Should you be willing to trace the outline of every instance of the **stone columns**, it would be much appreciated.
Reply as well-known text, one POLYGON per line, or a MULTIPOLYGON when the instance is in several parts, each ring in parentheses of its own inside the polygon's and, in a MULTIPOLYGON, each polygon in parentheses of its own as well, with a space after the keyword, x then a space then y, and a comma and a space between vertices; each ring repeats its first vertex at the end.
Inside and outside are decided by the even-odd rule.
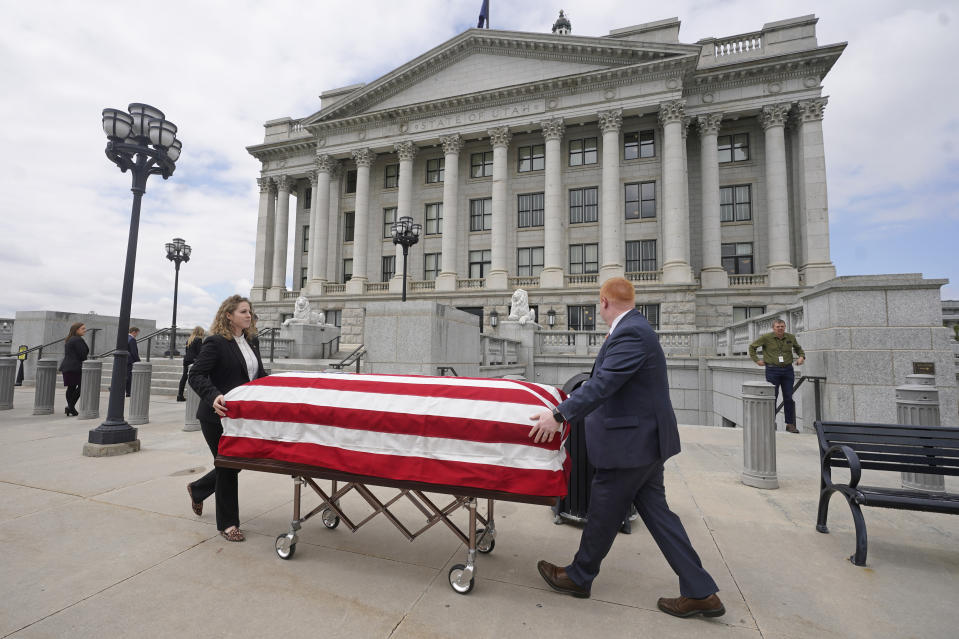
POLYGON ((369 227, 369 208, 370 170, 375 160, 375 154, 370 148, 363 148, 352 151, 352 155, 357 167, 357 174, 354 221, 353 262, 353 272, 351 280, 347 284, 345 293, 360 295, 365 294, 368 279, 367 268, 367 262, 369 227))
POLYGON ((540 288, 563 288, 565 283, 564 276, 564 208, 563 187, 561 178, 562 158, 561 142, 564 132, 564 124, 562 118, 553 118, 541 122, 545 144, 544 227, 544 267, 540 277, 540 288))
POLYGON ((802 254, 799 261, 799 272, 803 277, 805 286, 813 286, 836 276, 836 270, 830 256, 825 158, 822 127, 823 112, 827 101, 825 97, 798 102, 800 177, 803 199, 803 207, 800 225, 802 236, 802 254))
POLYGON ((458 233, 460 221, 460 212, 458 208, 458 191, 459 179, 458 175, 459 161, 459 154, 463 146, 463 141, 459 133, 440 137, 443 146, 445 157, 445 178, 443 192, 443 227, 441 249, 441 271, 435 282, 435 291, 456 291, 458 254, 457 256, 458 233))
POLYGON ((664 248, 663 253, 663 284, 687 284, 693 281, 692 271, 689 262, 689 219, 687 202, 682 129, 685 115, 685 100, 677 100, 660 104, 659 119, 663 129, 663 151, 662 174, 663 212, 662 231, 664 248))
POLYGON ((728 275, 722 266, 721 253, 720 193, 717 138, 721 125, 723 113, 698 115, 698 124, 701 146, 702 216, 702 259, 701 285, 703 289, 728 288, 728 275))
POLYGON ((766 183, 769 263, 767 267, 768 285, 772 287, 791 286, 798 286, 798 273, 790 260, 790 230, 788 205, 787 172, 784 129, 791 104, 782 103, 763 107, 759 117, 760 122, 765 132, 765 167, 766 183))
POLYGON ((310 243, 309 247, 310 279, 307 285, 307 295, 322 295, 324 285, 328 279, 327 262, 329 223, 330 174, 334 161, 329 155, 320 155, 315 158, 316 173, 310 178, 313 185, 313 195, 311 205, 310 243))
POLYGON ((279 300, 285 287, 287 268, 287 251, 289 227, 289 217, 290 193, 294 181, 288 176, 280 176, 276 178, 277 190, 277 198, 275 232, 273 246, 273 259, 270 298, 279 300))
POLYGON ((33 415, 45 415, 54 413, 54 402, 58 362, 54 359, 42 359, 37 362, 35 377, 35 398, 33 415))
POLYGON ((275 208, 275 185, 271 179, 266 177, 256 178, 260 193, 257 226, 254 274, 254 283, 251 295, 254 300, 265 300, 265 290, 271 285, 275 208))
POLYGON ((508 219, 507 215, 508 149, 512 137, 508 127, 500 127, 488 130, 493 148, 492 208, 492 230, 491 267, 485 278, 485 287, 489 289, 502 290, 508 289, 507 253, 508 219))
POLYGON ((742 392, 743 404, 743 450, 744 460, 741 480, 746 485, 759 488, 774 489, 779 487, 777 478, 776 461, 775 420, 774 416, 775 404, 774 386, 764 381, 743 382, 742 392))
POLYGON ((342 163, 338 161, 332 161, 330 168, 330 182, 328 210, 327 256, 326 260, 328 281, 337 281, 337 274, 340 273, 342 238, 342 231, 340 227, 340 201, 341 179, 343 172, 342 163))
POLYGON ((94 419, 99 417, 99 407, 101 391, 102 367, 102 361, 89 359, 82 362, 81 393, 79 400, 79 411, 78 419, 94 419))
POLYGON ((18 359, 10 357, 0 358, 0 410, 7 410, 13 408, 13 402, 15 381, 18 359))
POLYGON ((149 422, 149 410, 152 376, 152 363, 140 361, 133 364, 129 410, 127 421, 130 425, 141 425, 149 422))
MULTIPOLYGON (((906 384, 896 388, 897 424, 925 427, 940 426, 938 391, 934 375, 911 374, 906 376, 906 384)), ((945 492, 944 476, 903 472, 901 476, 902 487, 936 492, 945 492)))
MULTIPOLYGON (((398 190, 397 199, 397 220, 406 216, 414 218, 412 208, 413 186, 413 165, 416 154, 417 148, 411 140, 394 144, 399 160, 398 190)), ((394 274, 389 284, 390 293, 402 293, 403 253, 402 244, 394 245, 395 253, 394 274)))
POLYGON ((600 242, 601 262, 598 280, 600 284, 610 278, 625 275, 625 224, 622 203, 625 199, 620 177, 620 132, 622 124, 622 109, 614 109, 598 113, 599 124, 602 131, 602 184, 600 202, 600 225, 601 233, 600 242))
MULTIPOLYGON (((199 397, 188 383, 185 389, 185 394, 187 401, 185 402, 184 423, 183 431, 187 432, 200 431, 201 427, 196 415, 199 403, 199 397)), ((190 369, 193 369, 191 364, 190 369)))

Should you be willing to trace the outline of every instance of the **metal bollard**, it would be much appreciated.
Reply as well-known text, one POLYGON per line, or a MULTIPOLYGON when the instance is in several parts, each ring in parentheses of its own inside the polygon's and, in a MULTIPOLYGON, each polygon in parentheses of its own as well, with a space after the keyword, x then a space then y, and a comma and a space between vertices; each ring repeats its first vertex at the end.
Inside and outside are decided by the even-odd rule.
POLYGON ((0 410, 7 410, 13 408, 13 403, 15 380, 18 360, 14 358, 6 357, 0 359, 0 410))
POLYGON ((40 359, 37 363, 35 382, 35 400, 33 414, 39 415, 54 414, 55 389, 57 376, 58 361, 54 359, 40 359))
MULTIPOLYGON (((935 385, 935 375, 911 374, 906 376, 906 384, 896 388, 897 420, 899 424, 925 427, 934 426, 941 426, 939 410, 938 390, 935 385)), ((902 472, 901 477, 902 487, 933 492, 945 492, 944 476, 902 472)))
POLYGON ((79 402, 79 412, 78 419, 94 419, 99 417, 99 409, 101 389, 102 369, 102 362, 98 360, 88 360, 82 362, 81 394, 79 402))
POLYGON ((743 406, 743 470, 741 480, 746 485, 759 488, 774 489, 779 487, 776 466, 776 430, 774 414, 775 408, 774 386, 765 381, 759 382, 743 382, 742 392, 743 406))
MULTIPOLYGON (((184 423, 183 431, 190 432, 201 430, 199 421, 196 417, 199 401, 199 397, 188 382, 185 389, 186 397, 184 423)), ((192 364, 188 370, 192 368, 192 364)))
POLYGON ((130 405, 127 422, 131 425, 141 425, 149 422, 149 410, 152 374, 152 363, 140 361, 133 364, 130 405))

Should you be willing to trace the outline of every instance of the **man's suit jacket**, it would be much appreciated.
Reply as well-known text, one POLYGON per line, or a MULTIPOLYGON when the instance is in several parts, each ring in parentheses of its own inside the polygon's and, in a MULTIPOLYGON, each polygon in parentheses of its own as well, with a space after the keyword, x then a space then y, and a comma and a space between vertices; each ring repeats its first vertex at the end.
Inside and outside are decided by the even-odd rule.
MULTIPOLYGON (((251 381, 249 377, 246 362, 235 340, 214 334, 204 339, 199 355, 190 370, 189 383, 200 399, 196 415, 198 419, 210 422, 219 422, 219 418, 213 409, 212 405, 217 396, 227 393, 234 388, 251 381)), ((257 338, 249 342, 257 361, 257 378, 266 376, 259 351, 257 338)))
POLYGON ((130 355, 127 362, 127 367, 132 368, 133 363, 141 361, 139 353, 137 341, 132 335, 128 335, 128 351, 130 355))
POLYGON ((619 322, 598 353, 591 377, 559 405, 559 409, 569 422, 584 418, 588 457, 593 466, 599 468, 634 468, 665 460, 680 451, 679 433, 669 394, 665 356, 657 336, 643 315, 631 309, 619 322))

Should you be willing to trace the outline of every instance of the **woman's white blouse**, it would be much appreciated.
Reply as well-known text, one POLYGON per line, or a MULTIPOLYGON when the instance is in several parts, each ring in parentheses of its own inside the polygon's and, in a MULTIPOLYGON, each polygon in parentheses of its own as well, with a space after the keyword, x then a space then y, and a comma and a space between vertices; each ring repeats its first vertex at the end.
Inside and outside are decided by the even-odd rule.
POLYGON ((248 376, 251 381, 254 380, 258 371, 258 367, 256 357, 251 347, 245 338, 241 333, 239 336, 234 336, 246 363, 247 367, 248 376))

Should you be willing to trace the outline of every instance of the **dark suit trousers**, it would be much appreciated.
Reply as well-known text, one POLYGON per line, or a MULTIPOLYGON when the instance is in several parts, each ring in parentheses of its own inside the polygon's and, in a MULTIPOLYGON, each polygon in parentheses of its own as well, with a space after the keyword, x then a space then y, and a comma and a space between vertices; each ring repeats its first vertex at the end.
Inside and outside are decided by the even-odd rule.
POLYGON ((666 501, 663 479, 663 464, 659 462, 638 468, 597 469, 592 482, 587 518, 579 549, 571 565, 566 567, 567 574, 577 584, 588 589, 599 572, 601 563, 609 551, 631 503, 635 505, 647 528, 669 564, 679 578, 681 595, 693 598, 704 598, 718 591, 715 582, 702 566, 700 559, 693 548, 678 516, 670 510, 666 501))
MULTIPOLYGON (((201 502, 211 495, 215 494, 216 516, 216 525, 218 530, 222 531, 232 526, 239 526, 238 499, 238 469, 215 468, 191 484, 194 499, 201 502)), ((222 426, 219 421, 213 422, 200 419, 202 432, 214 457, 217 455, 219 440, 223 432, 222 426)))

